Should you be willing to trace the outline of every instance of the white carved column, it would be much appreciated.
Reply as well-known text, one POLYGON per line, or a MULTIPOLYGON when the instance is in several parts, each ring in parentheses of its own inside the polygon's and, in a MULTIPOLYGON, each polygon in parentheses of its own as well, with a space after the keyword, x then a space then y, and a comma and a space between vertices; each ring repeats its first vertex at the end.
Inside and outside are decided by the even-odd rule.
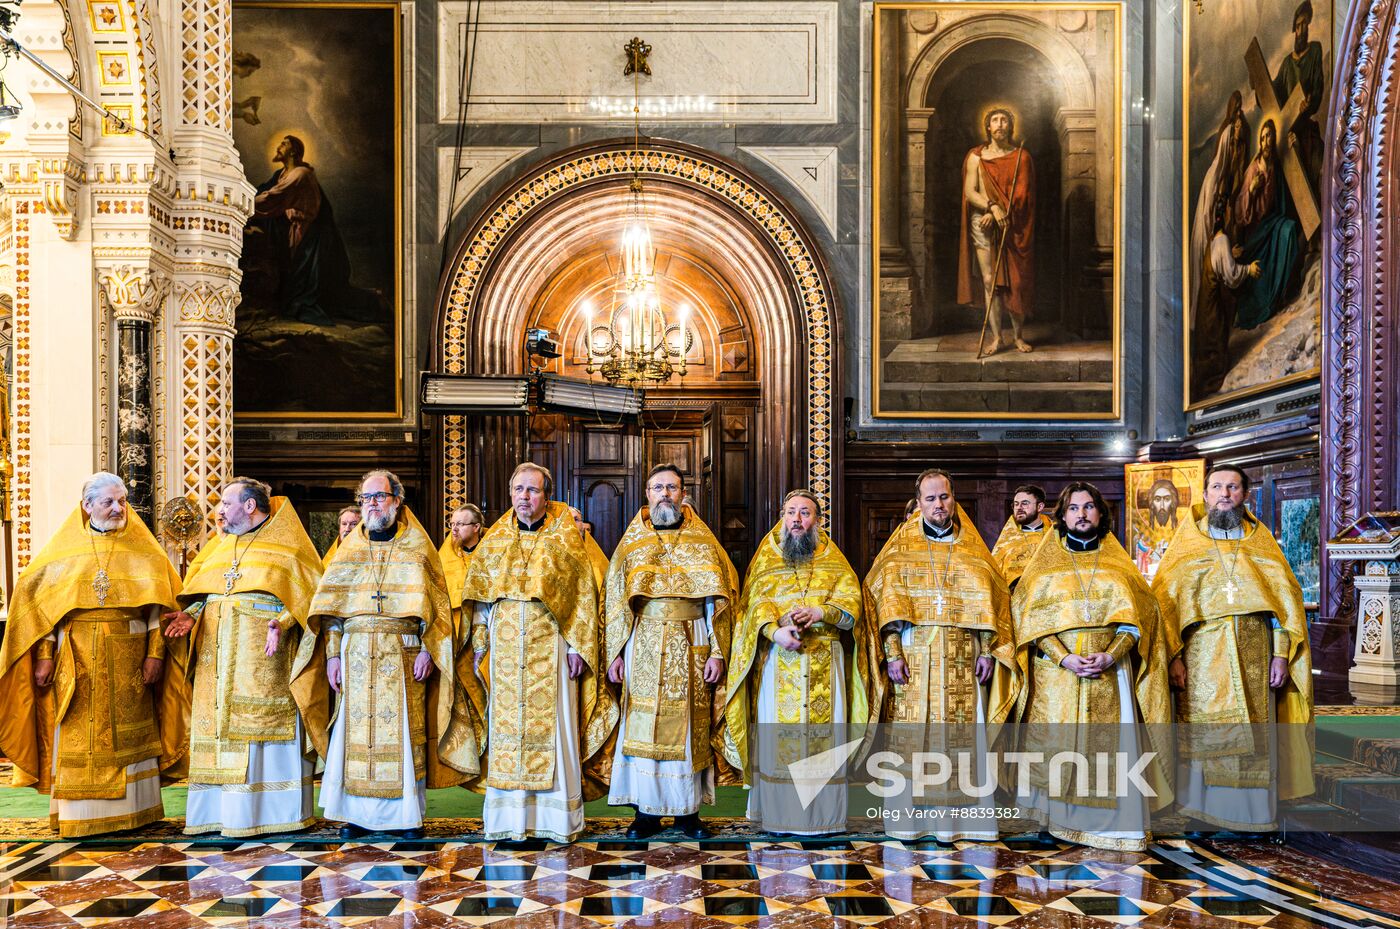
POLYGON ((232 400, 234 312, 238 302, 243 227, 252 210, 253 190, 243 176, 231 132, 232 0, 180 0, 180 67, 179 122, 174 137, 180 176, 173 209, 177 248, 172 287, 172 320, 169 328, 172 407, 179 444, 170 450, 168 462, 175 477, 171 494, 181 492, 204 510, 214 506, 219 486, 232 474, 232 400))
POLYGON ((1356 703, 1367 705, 1392 705, 1400 698, 1400 531, 1389 514, 1366 514, 1326 545, 1329 558, 1334 564, 1349 560, 1359 564, 1352 581, 1357 599, 1357 617, 1353 663, 1349 673, 1349 688, 1356 703))

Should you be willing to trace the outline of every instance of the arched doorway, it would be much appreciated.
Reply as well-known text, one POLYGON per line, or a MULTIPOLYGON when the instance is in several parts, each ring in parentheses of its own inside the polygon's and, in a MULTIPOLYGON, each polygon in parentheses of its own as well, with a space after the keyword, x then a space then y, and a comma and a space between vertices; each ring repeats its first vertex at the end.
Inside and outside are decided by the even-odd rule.
POLYGON ((483 503, 492 516, 504 508, 508 470, 527 453, 555 466, 559 495, 585 510, 606 545, 640 504, 644 469, 657 460, 681 459, 698 505, 736 557, 744 557, 771 522, 778 498, 790 486, 805 485, 829 501, 836 466, 833 427, 839 323, 824 265, 790 207, 737 167, 704 151, 668 143, 647 143, 639 152, 623 142, 575 150, 531 170, 483 211, 457 248, 441 288, 434 369, 448 373, 517 373, 527 369, 523 332, 538 324, 558 332, 566 349, 552 370, 582 377, 585 306, 598 303, 611 282, 630 178, 636 169, 644 180, 664 299, 691 305, 691 345, 686 381, 647 393, 648 408, 640 426, 543 414, 530 419, 527 435, 519 423, 481 417, 447 417, 441 422, 438 465, 445 511, 466 500, 483 503))

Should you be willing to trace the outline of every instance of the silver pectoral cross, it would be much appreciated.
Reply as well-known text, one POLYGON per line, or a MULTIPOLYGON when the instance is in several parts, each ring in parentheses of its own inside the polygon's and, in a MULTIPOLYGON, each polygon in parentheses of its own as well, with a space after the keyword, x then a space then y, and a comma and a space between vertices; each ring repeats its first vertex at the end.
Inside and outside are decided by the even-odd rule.
POLYGON ((239 567, 238 563, 235 559, 232 563, 230 568, 222 575, 225 580, 225 588, 224 592, 226 595, 231 592, 236 582, 241 578, 241 574, 238 569, 239 567))
POLYGON ((1223 588, 1228 604, 1233 605, 1235 602, 1235 597, 1238 589, 1232 576, 1227 581, 1223 588))
POLYGON ((941 617, 944 611, 944 608, 947 603, 943 589, 939 587, 934 598, 935 610, 936 615, 941 617))
POLYGON ((91 585, 98 601, 99 606, 105 607, 105 603, 112 586, 105 569, 98 568, 91 585))
POLYGON ((1082 601, 1082 611, 1085 624, 1087 626, 1092 624, 1091 603, 1087 598, 1082 601))

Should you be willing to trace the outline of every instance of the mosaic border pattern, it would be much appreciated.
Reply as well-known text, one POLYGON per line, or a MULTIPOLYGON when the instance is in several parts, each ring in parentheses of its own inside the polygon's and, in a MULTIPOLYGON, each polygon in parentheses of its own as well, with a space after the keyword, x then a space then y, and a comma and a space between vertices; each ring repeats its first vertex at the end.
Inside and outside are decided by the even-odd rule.
MULTIPOLYGON (((591 181, 634 174, 688 183, 719 197, 746 217, 779 252, 804 309, 809 373, 807 398, 808 486, 820 499, 823 509, 829 511, 834 467, 832 410, 835 344, 833 320, 834 294, 816 257, 817 251, 788 209, 731 168, 692 154, 661 148, 626 148, 592 152, 534 171, 515 185, 477 225, 452 271, 441 332, 443 370, 449 374, 466 374, 467 324, 481 290, 484 273, 512 230, 554 198, 591 181)), ((444 495, 447 513, 466 502, 467 435, 463 416, 444 417, 443 440, 444 495)))

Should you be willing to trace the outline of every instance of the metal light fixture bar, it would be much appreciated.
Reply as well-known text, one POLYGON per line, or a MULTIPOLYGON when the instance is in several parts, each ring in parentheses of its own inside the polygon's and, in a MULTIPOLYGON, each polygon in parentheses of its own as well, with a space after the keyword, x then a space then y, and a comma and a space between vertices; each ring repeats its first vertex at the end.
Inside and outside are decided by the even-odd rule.
POLYGON ((602 385, 589 381, 542 373, 540 377, 542 386, 541 407, 556 412, 587 414, 608 414, 622 416, 639 416, 642 410, 642 398, 639 393, 626 387, 602 385))
POLYGON ((420 386, 420 407, 424 412, 441 414, 482 413, 503 415, 529 412, 531 380, 530 376, 470 376, 448 375, 424 372, 420 386))

